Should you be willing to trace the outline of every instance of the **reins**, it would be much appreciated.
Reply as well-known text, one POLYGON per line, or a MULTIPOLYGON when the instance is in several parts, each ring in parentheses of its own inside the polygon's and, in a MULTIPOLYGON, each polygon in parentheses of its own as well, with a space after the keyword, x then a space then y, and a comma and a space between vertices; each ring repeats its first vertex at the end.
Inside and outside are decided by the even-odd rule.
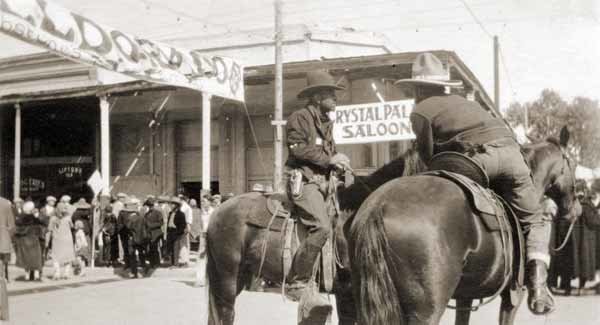
MULTIPOLYGON (((554 252, 558 252, 560 251, 566 246, 574 228, 575 223, 578 217, 574 217, 571 221, 566 235, 561 244, 556 248, 552 248, 553 253, 554 252)), ((570 161, 569 159, 564 152, 562 152, 563 162, 567 161, 566 162, 566 164, 569 168, 570 171, 571 169, 570 161)), ((572 172, 571 174, 570 172, 572 183, 572 189, 574 193, 576 191, 575 184, 575 179, 572 172)), ((565 163, 563 163, 561 170, 561 176, 565 175, 565 163)))

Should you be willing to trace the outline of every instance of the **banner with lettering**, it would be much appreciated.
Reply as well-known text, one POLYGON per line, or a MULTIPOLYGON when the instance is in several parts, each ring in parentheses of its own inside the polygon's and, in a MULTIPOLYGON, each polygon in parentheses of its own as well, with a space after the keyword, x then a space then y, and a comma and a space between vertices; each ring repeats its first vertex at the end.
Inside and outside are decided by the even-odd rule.
POLYGON ((0 0, 0 31, 11 36, 36 46, 42 47, 54 53, 82 63, 92 65, 140 79, 158 83, 190 88, 218 96, 244 102, 243 66, 230 58, 202 54, 192 51, 180 49, 156 42, 136 37, 97 23, 87 18, 72 12, 48 0, 0 0))
POLYGON ((342 106, 338 106, 333 114, 334 120, 333 136, 337 144, 346 144, 367 143, 389 141, 406 140, 415 138, 409 118, 411 112, 414 106, 414 100, 405 100, 342 106))

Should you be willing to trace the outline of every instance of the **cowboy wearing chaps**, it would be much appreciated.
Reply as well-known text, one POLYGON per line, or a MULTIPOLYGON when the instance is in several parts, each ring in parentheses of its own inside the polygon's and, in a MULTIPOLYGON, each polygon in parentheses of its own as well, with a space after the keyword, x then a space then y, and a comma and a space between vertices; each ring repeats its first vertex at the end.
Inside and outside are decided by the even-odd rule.
POLYGON ((306 106, 296 111, 288 117, 286 127, 289 156, 285 166, 291 169, 290 186, 291 197, 297 208, 301 222, 309 228, 307 237, 296 252, 288 278, 288 295, 293 299, 297 299, 301 296, 309 281, 315 264, 322 248, 332 231, 331 226, 331 221, 328 215, 324 196, 322 188, 328 183, 329 173, 336 166, 340 168, 349 167, 349 159, 343 154, 337 153, 332 133, 333 122, 327 114, 335 110, 337 99, 334 91, 345 89, 336 85, 331 75, 323 71, 316 71, 307 73, 308 86, 301 90, 297 97, 301 99, 308 99, 306 106))
POLYGON ((462 81, 450 80, 450 74, 443 66, 440 60, 431 53, 425 53, 417 56, 412 68, 412 78, 399 80, 395 83, 413 88, 416 105, 410 117, 418 148, 419 153, 424 162, 428 163, 432 156, 443 151, 454 151, 467 154, 481 165, 489 177, 492 189, 509 203, 519 219, 526 237, 528 292, 528 306, 534 314, 546 314, 554 310, 554 301, 546 285, 547 271, 549 260, 550 223, 543 218, 530 170, 512 133, 502 119, 493 117, 477 103, 456 95, 447 94, 446 90, 452 87, 462 87, 462 81))

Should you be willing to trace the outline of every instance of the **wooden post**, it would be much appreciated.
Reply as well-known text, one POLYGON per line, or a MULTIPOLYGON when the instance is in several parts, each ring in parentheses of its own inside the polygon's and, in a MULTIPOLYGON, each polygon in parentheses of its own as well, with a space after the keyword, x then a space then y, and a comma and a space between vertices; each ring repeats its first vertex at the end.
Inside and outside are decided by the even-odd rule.
POLYGON ((106 97, 102 96, 100 99, 100 111, 101 155, 101 167, 102 183, 103 187, 102 192, 108 194, 109 194, 110 184, 110 136, 109 107, 109 103, 106 97))
POLYGON ((210 191, 211 178, 210 169, 211 159, 210 155, 211 151, 211 100, 211 95, 206 93, 202 93, 202 189, 210 191))
MULTIPOLYGON (((101 193, 110 195, 110 122, 109 118, 110 110, 110 106, 106 96, 99 97, 100 103, 100 130, 101 146, 100 151, 101 163, 102 189, 101 193)), ((94 219, 91 245, 92 249, 91 250, 92 254, 91 261, 91 268, 95 268, 95 241, 98 228, 95 221, 100 219, 101 210, 100 197, 98 197, 96 203, 93 207, 93 221, 94 219)))
POLYGON ((498 37, 494 36, 493 40, 494 40, 494 92, 494 99, 496 108, 498 113, 501 114, 500 101, 500 88, 499 65, 499 44, 498 37))
POLYGON ((282 76, 283 72, 282 61, 282 40, 283 36, 282 31, 281 0, 274 0, 275 8, 275 88, 274 105, 275 109, 274 116, 272 123, 275 127, 274 148, 274 170, 273 185, 274 191, 279 192, 282 188, 283 157, 283 133, 282 128, 284 124, 283 119, 283 86, 282 84, 283 80, 282 76))
POLYGON ((21 106, 18 102, 15 106, 15 139, 14 162, 14 169, 13 192, 13 199, 16 199, 20 197, 21 166, 21 139, 22 135, 21 128, 21 106))

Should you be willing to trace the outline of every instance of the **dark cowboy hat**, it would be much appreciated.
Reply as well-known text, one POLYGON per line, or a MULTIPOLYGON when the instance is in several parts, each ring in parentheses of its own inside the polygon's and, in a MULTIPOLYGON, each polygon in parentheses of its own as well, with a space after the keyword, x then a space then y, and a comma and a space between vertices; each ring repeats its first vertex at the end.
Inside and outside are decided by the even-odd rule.
POLYGON ((426 85, 437 86, 460 87, 462 86, 462 81, 458 80, 451 80, 449 71, 445 69, 442 63, 434 54, 425 52, 418 55, 412 65, 412 77, 409 79, 402 79, 398 80, 393 84, 398 85, 409 85, 413 86, 426 85))
POLYGON ((307 86, 300 91, 297 96, 298 99, 308 98, 311 94, 322 89, 344 90, 346 87, 339 86, 335 83, 334 78, 327 71, 319 70, 317 71, 312 71, 307 73, 307 86))

